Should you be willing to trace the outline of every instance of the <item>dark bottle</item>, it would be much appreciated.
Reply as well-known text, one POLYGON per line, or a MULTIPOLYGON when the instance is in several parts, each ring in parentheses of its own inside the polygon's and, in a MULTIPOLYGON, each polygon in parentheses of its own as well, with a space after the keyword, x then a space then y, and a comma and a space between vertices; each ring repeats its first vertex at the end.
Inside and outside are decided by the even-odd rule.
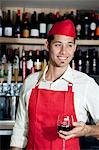
POLYGON ((92 13, 91 11, 91 16, 90 17, 91 21, 90 19, 90 39, 95 39, 96 35, 95 36, 96 32, 96 16, 94 10, 92 13))
POLYGON ((53 25, 54 21, 54 14, 52 13, 50 13, 46 15, 47 25, 47 35, 49 31, 53 25))
POLYGON ((26 59, 24 47, 23 46, 22 55, 22 81, 23 79, 23 82, 26 77, 26 72, 27 68, 26 59))
POLYGON ((76 36, 77 40, 78 40, 82 38, 81 35, 82 37, 81 32, 82 26, 81 17, 79 12, 78 10, 76 16, 75 21, 76 33, 77 38, 76 36))
POLYGON ((85 52, 85 59, 84 57, 85 62, 84 65, 85 63, 84 68, 85 66, 84 71, 86 74, 90 74, 90 62, 89 49, 86 51, 85 52))
POLYGON ((78 50, 77 54, 78 52, 77 57, 77 70, 81 71, 82 73, 83 69, 83 54, 81 49, 78 49, 78 50))
POLYGON ((35 10, 31 17, 30 31, 30 37, 37 38, 39 37, 39 27, 37 17, 36 11, 35 10))
POLYGON ((14 37, 19 38, 21 37, 21 19, 20 21, 21 12, 19 8, 18 11, 16 15, 16 23, 15 21, 14 32, 13 30, 14 34, 14 37))
POLYGON ((75 23, 75 16, 73 11, 72 11, 68 14, 68 18, 75 23))
POLYGON ((38 48, 35 52, 36 56, 35 54, 34 67, 35 72, 43 70, 42 69, 42 63, 41 54, 39 49, 38 48))
POLYGON ((13 66, 13 70, 14 80, 17 84, 18 83, 19 69, 19 49, 14 49, 14 53, 13 66))
POLYGON ((32 54, 32 50, 30 50, 28 55, 27 62, 27 75, 28 75, 34 72, 34 67, 32 54))
POLYGON ((12 23, 10 10, 8 10, 7 17, 5 23, 4 32, 4 36, 11 37, 13 36, 13 24, 12 23))
POLYGON ((43 11, 42 13, 38 14, 39 26, 39 34, 40 38, 46 38, 46 25, 47 27, 46 22, 46 17, 43 11))
POLYGON ((98 55, 97 51, 93 48, 94 49, 90 49, 90 61, 91 59, 90 64, 90 74, 93 74, 91 75, 95 74, 94 75, 97 74, 97 67, 98 55))
POLYGON ((43 71, 48 64, 48 58, 49 60, 48 55, 48 51, 44 49, 40 52, 42 52, 42 56, 43 60, 42 61, 42 69, 43 71))
POLYGON ((57 14, 54 15, 54 22, 59 22, 61 20, 61 16, 59 11, 55 13, 57 14))
POLYGON ((3 26, 5 25, 3 23, 2 12, 0 8, 0 37, 4 36, 3 35, 3 26))
POLYGON ((23 20, 22 29, 22 37, 27 38, 30 36, 30 26, 29 22, 28 13, 26 11, 23 16, 23 20))
POLYGON ((89 39, 89 37, 90 25, 89 14, 86 13, 84 16, 83 25, 83 29, 82 33, 83 35, 83 39, 89 39))
POLYGON ((99 14, 97 14, 96 17, 96 39, 99 40, 99 14))

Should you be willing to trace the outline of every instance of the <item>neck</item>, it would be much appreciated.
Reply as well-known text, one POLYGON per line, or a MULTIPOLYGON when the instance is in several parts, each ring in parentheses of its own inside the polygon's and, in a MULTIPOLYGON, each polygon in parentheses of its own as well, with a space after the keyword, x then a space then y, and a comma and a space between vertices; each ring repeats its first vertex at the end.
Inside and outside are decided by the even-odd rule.
POLYGON ((54 67, 51 65, 48 66, 48 71, 46 73, 46 77, 45 75, 46 80, 51 81, 55 81, 56 80, 63 75, 63 74, 67 69, 68 67, 63 68, 59 67, 54 67))

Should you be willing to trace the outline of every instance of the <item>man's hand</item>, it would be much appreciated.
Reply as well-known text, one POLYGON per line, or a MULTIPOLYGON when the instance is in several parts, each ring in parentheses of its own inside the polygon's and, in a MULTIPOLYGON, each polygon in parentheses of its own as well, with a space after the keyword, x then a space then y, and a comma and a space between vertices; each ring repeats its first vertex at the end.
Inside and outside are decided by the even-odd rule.
POLYGON ((71 138, 83 136, 86 136, 87 135, 89 131, 88 127, 85 123, 81 122, 74 122, 73 124, 74 128, 72 130, 68 131, 64 131, 60 130, 59 133, 59 137, 63 138, 63 139, 67 140, 71 138))

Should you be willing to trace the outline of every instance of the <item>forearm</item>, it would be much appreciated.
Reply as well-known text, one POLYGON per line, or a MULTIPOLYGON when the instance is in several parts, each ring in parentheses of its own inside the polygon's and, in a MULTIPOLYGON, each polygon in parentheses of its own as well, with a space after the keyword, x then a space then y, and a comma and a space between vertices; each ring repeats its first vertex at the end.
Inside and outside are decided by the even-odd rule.
POLYGON ((86 131, 86 136, 91 136, 96 137, 99 141, 99 125, 86 125, 87 133, 86 131))
POLYGON ((13 147, 12 146, 10 150, 22 150, 22 148, 13 147))

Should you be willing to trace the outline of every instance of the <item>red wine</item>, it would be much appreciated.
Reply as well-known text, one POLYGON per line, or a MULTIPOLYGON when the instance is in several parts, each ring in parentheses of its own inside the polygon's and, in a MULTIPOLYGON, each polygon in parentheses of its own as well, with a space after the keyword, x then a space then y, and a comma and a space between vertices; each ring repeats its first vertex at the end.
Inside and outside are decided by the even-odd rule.
POLYGON ((58 128, 58 132, 60 130, 65 131, 69 131, 73 129, 73 126, 69 126, 67 127, 63 125, 59 125, 58 128))

